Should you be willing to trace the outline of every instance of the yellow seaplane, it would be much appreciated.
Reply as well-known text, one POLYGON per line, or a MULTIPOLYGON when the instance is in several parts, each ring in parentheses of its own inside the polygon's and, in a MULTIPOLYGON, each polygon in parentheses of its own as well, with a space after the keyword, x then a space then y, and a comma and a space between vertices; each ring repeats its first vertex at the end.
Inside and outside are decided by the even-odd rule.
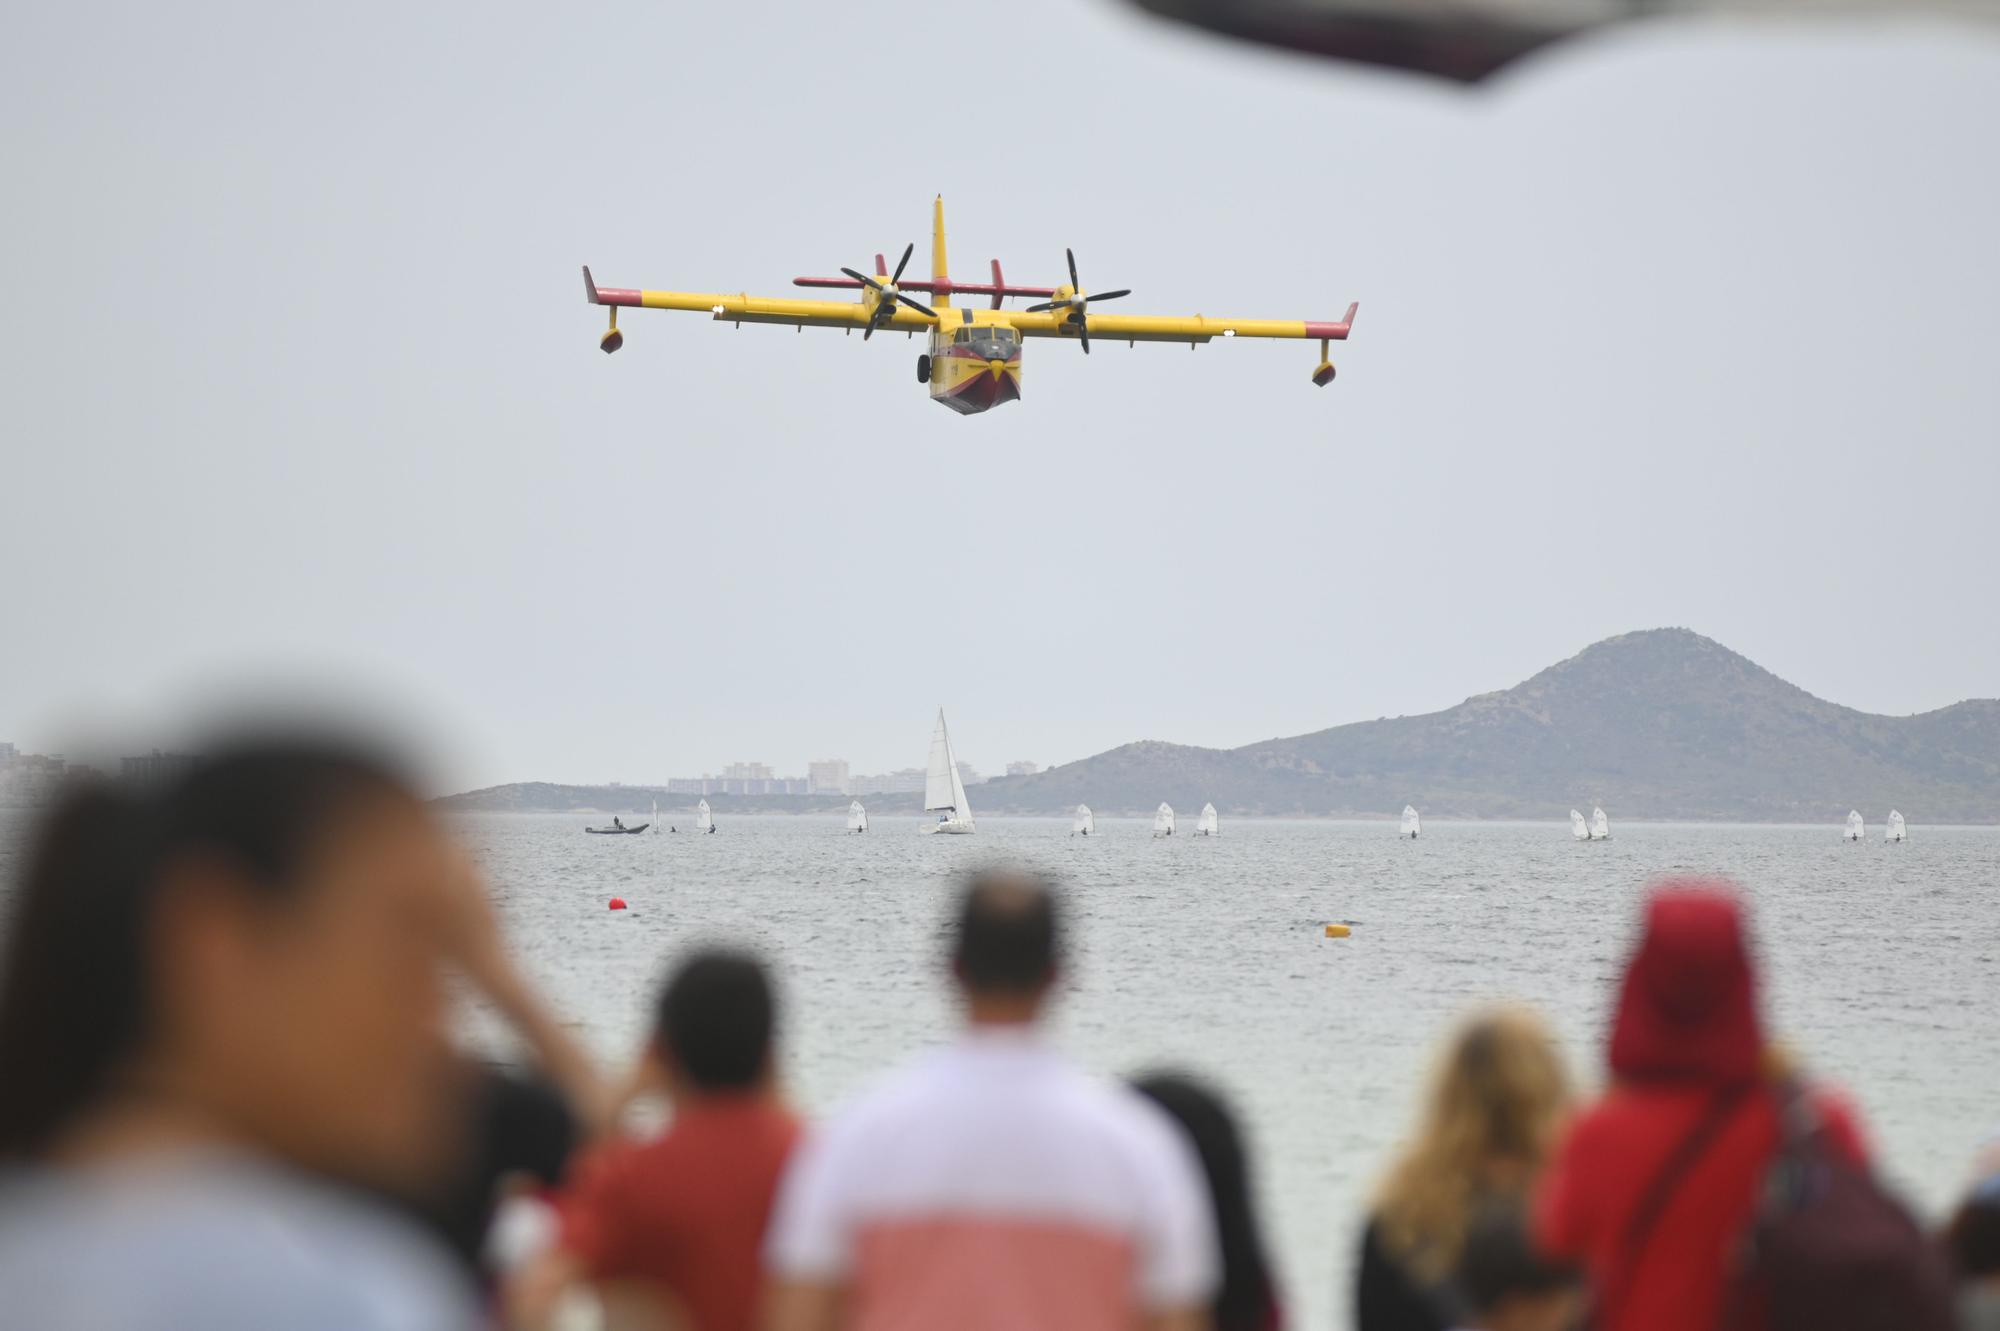
POLYGON ((1241 337, 1319 340, 1321 357, 1310 378, 1323 387, 1336 376, 1328 355, 1330 341, 1347 339, 1359 306, 1356 302, 1339 321, 1273 320, 1102 314, 1091 306, 1130 295, 1128 290, 1089 292, 1081 283, 1073 253, 1066 251, 1070 282, 1053 287, 1019 287, 1006 283, 998 259, 991 262, 991 282, 957 281, 948 276, 942 197, 934 202, 931 278, 927 281, 902 279, 915 245, 908 246, 892 272, 878 253, 873 277, 845 267, 841 277, 794 279, 798 287, 858 290, 858 302, 753 297, 746 294, 693 293, 597 286, 587 266, 582 270, 588 302, 609 308, 609 327, 599 340, 602 351, 612 354, 624 344, 617 316, 620 307, 702 312, 721 322, 841 328, 869 340, 877 330, 927 334, 927 350, 917 357, 916 376, 935 400, 965 415, 1020 399, 1024 338, 1045 337, 1074 340, 1088 354, 1094 339, 1200 344, 1216 339, 1241 337), (985 309, 952 303, 963 297, 987 298, 985 309), (1036 300, 1024 308, 1002 308, 1008 297, 1036 300), (932 303, 921 302, 911 292, 923 292, 932 303))

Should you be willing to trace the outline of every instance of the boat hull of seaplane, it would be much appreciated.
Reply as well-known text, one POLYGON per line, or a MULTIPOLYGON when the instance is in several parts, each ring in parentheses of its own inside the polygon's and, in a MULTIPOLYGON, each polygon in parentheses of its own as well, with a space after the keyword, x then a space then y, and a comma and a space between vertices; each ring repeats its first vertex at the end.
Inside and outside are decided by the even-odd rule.
POLYGON ((1005 403, 1017 401, 1021 398, 1021 355, 1017 347, 1008 356, 981 356, 967 346, 949 345, 931 354, 929 380, 932 399, 961 414, 975 414, 1005 403))

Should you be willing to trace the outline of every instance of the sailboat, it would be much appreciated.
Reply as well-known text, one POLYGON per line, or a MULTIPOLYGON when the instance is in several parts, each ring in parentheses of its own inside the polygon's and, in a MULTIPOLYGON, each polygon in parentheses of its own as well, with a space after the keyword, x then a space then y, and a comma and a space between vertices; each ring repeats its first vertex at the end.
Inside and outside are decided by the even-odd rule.
POLYGON ((1175 828, 1175 813, 1169 804, 1162 802, 1157 809, 1153 825, 1153 835, 1157 837, 1173 835, 1175 828))
POLYGON ((1420 817, 1418 811, 1412 806, 1407 804, 1402 815, 1401 831, 1400 835, 1405 838, 1416 839, 1420 831, 1420 817))
POLYGON ((697 832, 715 833, 716 827, 711 808, 707 800, 703 798, 697 805, 695 823, 697 832))
POLYGON ((1212 803, 1205 803, 1198 818, 1195 835, 1212 837, 1218 834, 1218 816, 1216 808, 1212 803))
POLYGON ((857 799, 851 802, 848 812, 847 828, 850 833, 866 833, 869 827, 867 813, 862 803, 857 799))
POLYGON ((657 836, 658 828, 658 816, 657 799, 652 801, 652 830, 657 836))
POLYGON ((1609 840, 1611 835, 1607 816, 1602 807, 1595 807, 1593 812, 1590 830, 1590 840, 1609 840))
POLYGON ((1905 840, 1906 832, 1905 817, 1893 809, 1888 816, 1885 841, 1893 843, 1899 843, 1905 840))
POLYGON ((1847 817, 1844 838, 1849 841, 1859 841, 1864 837, 1865 827, 1863 817, 1857 810, 1851 810, 1847 817))
POLYGON ((972 813, 951 747, 944 714, 940 707, 932 739, 925 786, 925 811, 939 813, 937 821, 923 829, 926 833, 971 834, 975 829, 972 813))
POLYGON ((1582 814, 1577 810, 1573 808, 1570 813, 1572 832, 1574 838, 1581 841, 1590 839, 1590 831, 1582 814))
POLYGON ((1092 835, 1094 831, 1094 819, 1088 804, 1079 804, 1075 811, 1072 829, 1072 834, 1087 836, 1092 835))

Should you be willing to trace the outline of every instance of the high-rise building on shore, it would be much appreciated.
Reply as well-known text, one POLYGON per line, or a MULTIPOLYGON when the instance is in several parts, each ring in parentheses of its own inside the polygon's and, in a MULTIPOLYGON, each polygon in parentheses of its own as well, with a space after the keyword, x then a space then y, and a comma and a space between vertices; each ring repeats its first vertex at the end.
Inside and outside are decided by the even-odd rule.
POLYGON ((811 760, 808 765, 808 789, 811 794, 853 794, 853 785, 849 764, 845 759, 834 759, 811 760))
POLYGON ((35 807, 50 802, 61 788, 68 773, 69 766, 61 755, 23 754, 10 742, 0 746, 0 807, 35 807))
POLYGON ((926 787, 926 770, 921 768, 905 768, 887 774, 857 776, 852 779, 852 793, 857 795, 922 794, 926 787))
POLYGON ((137 786, 157 786, 176 780, 187 772, 197 760, 195 755, 173 752, 165 752, 155 749, 148 754, 122 757, 120 761, 120 775, 122 780, 137 786))

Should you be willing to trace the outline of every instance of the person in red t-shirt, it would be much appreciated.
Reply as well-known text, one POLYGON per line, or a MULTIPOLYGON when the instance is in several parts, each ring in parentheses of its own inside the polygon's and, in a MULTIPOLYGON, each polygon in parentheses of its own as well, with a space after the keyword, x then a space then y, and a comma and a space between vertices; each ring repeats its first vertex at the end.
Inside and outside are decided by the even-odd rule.
MULTIPOLYGON (((1730 1280, 1779 1132, 1775 1060, 1762 1032, 1741 908, 1734 890, 1723 884, 1681 880, 1660 885, 1648 902, 1643 936, 1625 974, 1609 1048, 1611 1088, 1574 1122, 1540 1188, 1536 1211, 1538 1243, 1550 1256, 1584 1264, 1594 1283, 1598 1331, 1683 1331, 1716 1326, 1730 1293, 1730 1280), (1652 1218, 1640 1236, 1642 1207, 1652 1218)), ((1857 1165, 1865 1165, 1865 1150, 1852 1113, 1831 1095, 1813 1093, 1833 1146, 1857 1165)), ((1734 1324, 1738 1331, 1758 1331, 1761 1323, 1753 1306, 1734 1324)))
POLYGON ((665 1133, 649 1140, 619 1140, 590 1153, 577 1167, 561 1203, 563 1222, 560 1248, 528 1280, 514 1308, 530 1323, 570 1284, 583 1279, 651 1307, 654 1318, 701 1331, 749 1331, 756 1324, 761 1283, 760 1248, 783 1170, 800 1128, 775 1095, 773 1068, 774 995, 762 965, 749 954, 714 950, 698 953, 679 965, 663 990, 645 1064, 646 1079, 669 1095, 673 1119, 665 1133))

